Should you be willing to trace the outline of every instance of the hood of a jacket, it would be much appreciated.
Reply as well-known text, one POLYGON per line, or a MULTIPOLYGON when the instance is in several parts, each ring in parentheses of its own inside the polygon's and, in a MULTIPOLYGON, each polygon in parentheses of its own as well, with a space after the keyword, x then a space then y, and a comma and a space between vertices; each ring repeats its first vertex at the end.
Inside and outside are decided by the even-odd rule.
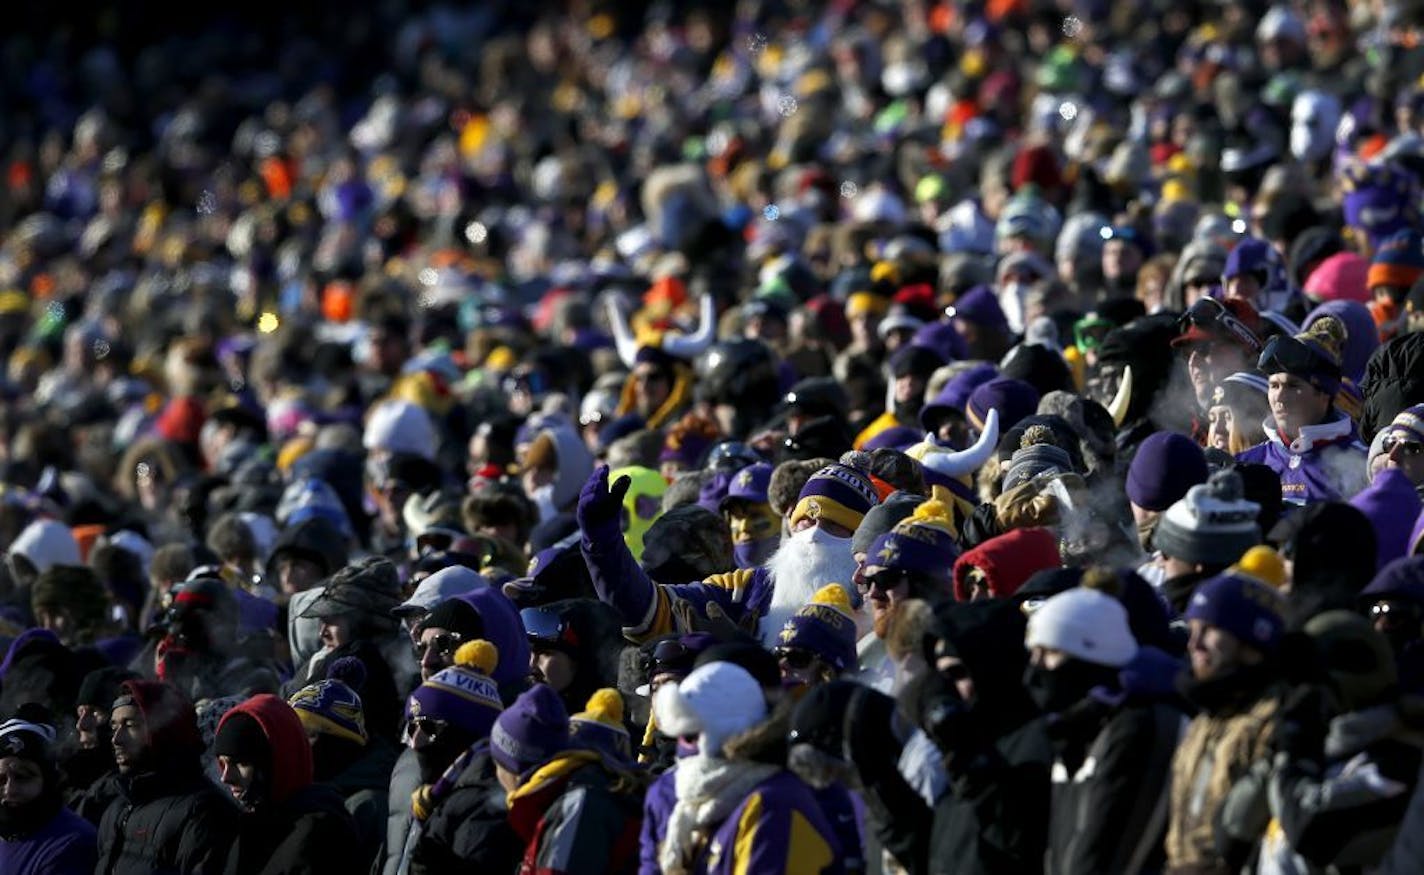
POLYGON ((271 760, 271 768, 269 793, 271 802, 281 804, 313 783, 313 768, 311 748, 300 720, 290 705, 280 697, 270 694, 258 694, 227 712, 219 724, 218 731, 237 714, 244 714, 252 718, 260 727, 269 744, 271 760))
POLYGON ((954 592, 956 600, 967 601, 970 596, 968 576, 971 568, 979 568, 984 574, 992 595, 999 598, 1011 597, 1032 574, 1040 570, 1058 567, 1062 564, 1056 539, 1051 531, 1045 528, 1028 528, 1013 530, 990 539, 961 555, 954 565, 954 592))
POLYGON ((123 692, 132 697, 145 722, 151 748, 158 753, 160 762, 169 762, 171 757, 187 754, 195 757, 204 747, 193 705, 178 689, 169 684, 155 681, 131 680, 122 685, 123 692))
POLYGON ((529 674, 530 649, 518 610, 499 588, 491 586, 462 594, 456 597, 472 605, 480 615, 484 628, 484 637, 498 648, 499 656, 492 678, 502 686, 519 682, 529 674))

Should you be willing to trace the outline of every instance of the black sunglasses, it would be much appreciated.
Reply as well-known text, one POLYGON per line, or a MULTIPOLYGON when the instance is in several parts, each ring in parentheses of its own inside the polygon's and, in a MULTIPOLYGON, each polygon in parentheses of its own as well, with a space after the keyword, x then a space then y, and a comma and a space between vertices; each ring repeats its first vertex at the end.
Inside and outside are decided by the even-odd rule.
POLYGON ((1421 455, 1424 451, 1424 443, 1402 439, 1391 433, 1385 437, 1381 445, 1383 452, 1387 454, 1393 451, 1396 447, 1400 448, 1403 455, 1412 457, 1421 455))
POLYGON ((909 571, 898 569, 886 569, 872 575, 865 575, 857 582, 857 586, 863 594, 869 594, 877 589, 881 592, 888 594, 899 585, 911 583, 919 577, 909 571))
POLYGON ((794 670, 802 670, 808 668, 818 656, 812 652, 803 648, 783 647, 773 651, 778 660, 794 670))
POLYGON ((449 657, 453 655, 462 642, 462 637, 457 633, 446 633, 434 636, 427 640, 417 642, 412 646, 417 659, 422 659, 428 650, 433 648, 442 656, 449 657))

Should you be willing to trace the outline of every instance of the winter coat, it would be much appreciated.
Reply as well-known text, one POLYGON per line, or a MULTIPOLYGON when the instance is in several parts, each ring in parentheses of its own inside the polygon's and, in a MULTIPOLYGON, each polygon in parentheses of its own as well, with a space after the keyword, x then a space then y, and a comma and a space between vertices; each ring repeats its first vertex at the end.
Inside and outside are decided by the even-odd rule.
POLYGON ((507 821, 508 811, 505 792, 496 779, 494 765, 487 748, 482 746, 469 761, 451 790, 425 822, 411 855, 408 871, 413 875, 436 875, 449 872, 464 871, 498 874, 515 872, 523 847, 507 821))
POLYGON ((950 791, 941 798, 934 809, 927 870, 934 875, 970 875, 974 873, 1028 873, 1042 871, 1048 835, 1051 751, 1042 720, 1033 720, 1001 738, 992 749, 978 756, 967 767, 952 773, 950 791))
POLYGON ((658 849, 665 834, 668 820, 676 803, 675 767, 664 772, 653 781, 644 795, 642 820, 639 841, 639 875, 660 875, 661 869, 658 859, 658 849))
POLYGON ((412 795, 421 785, 421 777, 419 761, 414 750, 406 747, 397 759, 389 783, 388 806, 382 875, 396 875, 400 870, 402 860, 406 855, 406 846, 410 836, 413 817, 411 801, 412 795))
POLYGON ((1052 769, 1052 798, 1047 872, 1057 875, 1142 872, 1159 848, 1166 825, 1172 756, 1185 721, 1181 712, 1166 704, 1099 698, 1097 690, 1084 702, 1061 715, 1054 727, 1054 737, 1060 739, 1052 769))
POLYGON ((344 799, 345 808, 354 820, 366 855, 373 859, 378 852, 383 831, 386 827, 388 815, 388 796, 392 773, 399 754, 397 750, 379 739, 374 738, 369 741, 363 754, 346 769, 326 783, 344 799))
POLYGON ((179 875, 183 873, 214 873, 223 871, 239 814, 230 797, 208 780, 197 758, 170 763, 165 770, 121 778, 119 783, 120 795, 103 816, 98 832, 99 854, 98 875, 179 875))
POLYGON ((671 585, 653 583, 627 548, 620 527, 614 524, 585 531, 579 543, 598 599, 618 610, 624 624, 624 634, 629 640, 640 643, 675 632, 693 632, 691 617, 706 615, 708 606, 715 603, 728 618, 749 631, 755 631, 771 600, 772 576, 764 566, 714 575, 703 581, 671 585))
POLYGON ((1407 333, 1391 339, 1375 351, 1368 362, 1360 388, 1365 400, 1360 419, 1360 433, 1367 440, 1388 426, 1399 412, 1410 406, 1424 401, 1424 333, 1407 333))
POLYGON ((1258 762, 1257 775, 1265 774, 1269 814, 1273 819, 1262 846, 1259 873, 1294 873, 1367 870, 1379 864, 1394 842, 1418 782, 1424 738, 1416 718, 1406 719, 1398 704, 1390 703, 1340 715, 1331 721, 1324 747, 1325 767, 1277 753, 1274 762, 1258 762))
POLYGON ((1243 682, 1242 693, 1230 702, 1199 713, 1189 724, 1172 762, 1171 804, 1166 842, 1168 871, 1225 872, 1229 867, 1217 846, 1217 818, 1233 785, 1247 774, 1254 763, 1267 755, 1276 726, 1279 701, 1276 688, 1243 682))
POLYGON ((321 872, 336 875, 368 871, 371 861, 364 852, 364 845, 341 796, 327 785, 308 784, 280 803, 275 803, 243 816, 241 830, 229 854, 225 871, 229 875, 316 875, 321 872))
POLYGON ((741 872, 804 874, 843 872, 846 856, 834 826, 823 812, 814 792, 790 772, 780 769, 770 777, 759 783, 713 834, 698 871, 714 875, 730 875, 741 872))
POLYGON ((312 752, 300 722, 291 715, 289 706, 277 696, 259 696, 239 704, 223 718, 225 723, 239 712, 254 719, 266 737, 271 757, 271 768, 265 797, 240 818, 237 835, 226 861, 226 875, 297 873, 341 873, 368 870, 371 860, 362 857, 362 844, 342 797, 329 787, 312 784, 312 752))
POLYGON ((538 768, 508 797, 508 820, 522 847, 520 872, 542 875, 574 875, 578 873, 632 873, 637 870, 638 838, 640 833, 642 788, 635 776, 615 770, 596 752, 570 749, 538 768))
POLYGON ((1267 440, 1236 455, 1239 463, 1263 464, 1275 471, 1281 481, 1282 499, 1286 504, 1301 505, 1319 501, 1349 499, 1368 485, 1365 465, 1368 449, 1360 440, 1353 423, 1345 414, 1336 412, 1332 421, 1319 425, 1303 427, 1294 442, 1285 443, 1272 418, 1268 418, 1261 424, 1267 440))
POLYGON ((94 782, 77 798, 69 802, 70 808, 97 828, 110 805, 121 796, 119 773, 115 770, 106 774, 94 782))
POLYGON ((91 824, 64 807, 59 807, 55 815, 36 831, 24 836, 0 836, 0 872, 18 875, 72 875, 94 871, 97 851, 95 829, 91 824))

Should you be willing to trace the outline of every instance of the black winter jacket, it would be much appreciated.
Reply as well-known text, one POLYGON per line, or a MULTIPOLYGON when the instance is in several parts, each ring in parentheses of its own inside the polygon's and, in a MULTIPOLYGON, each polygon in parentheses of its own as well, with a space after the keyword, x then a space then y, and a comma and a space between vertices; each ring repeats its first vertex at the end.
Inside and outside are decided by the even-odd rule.
POLYGON ((238 811, 231 798, 208 780, 196 760, 168 770, 121 778, 118 783, 119 797, 105 810, 98 833, 99 860, 96 875, 183 875, 222 872, 235 830, 238 811))
POLYGON ((455 786, 427 820, 413 850, 409 870, 410 875, 422 875, 460 871, 482 872, 494 875, 514 872, 518 867, 523 847, 507 820, 508 812, 505 792, 496 779, 493 761, 485 749, 475 754, 457 780, 455 786))
POLYGON ((1134 873, 1161 866, 1168 807, 1172 757, 1186 720, 1181 712, 1166 704, 1127 704, 1116 708, 1091 698, 1064 713, 1053 728, 1056 752, 1053 765, 1048 870, 1053 875, 1088 875, 1105 872, 1134 873))
POLYGON ((328 786, 315 784, 298 791, 285 802, 243 816, 238 836, 227 859, 226 875, 340 875, 366 871, 372 862, 363 855, 363 845, 342 797, 328 786))

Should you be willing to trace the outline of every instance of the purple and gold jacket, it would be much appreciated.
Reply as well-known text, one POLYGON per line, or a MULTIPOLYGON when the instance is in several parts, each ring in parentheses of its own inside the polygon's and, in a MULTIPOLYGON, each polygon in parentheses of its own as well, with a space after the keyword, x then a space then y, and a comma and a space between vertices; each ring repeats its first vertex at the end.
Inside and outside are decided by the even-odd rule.
POLYGON ((1264 464, 1276 472, 1281 481, 1283 502, 1294 506, 1329 500, 1346 501, 1368 485, 1366 470, 1367 447, 1361 442, 1352 420, 1338 410, 1331 421, 1319 425, 1303 427, 1294 441, 1286 442, 1270 417, 1262 424, 1267 440, 1237 455, 1237 460, 1244 463, 1264 464))

